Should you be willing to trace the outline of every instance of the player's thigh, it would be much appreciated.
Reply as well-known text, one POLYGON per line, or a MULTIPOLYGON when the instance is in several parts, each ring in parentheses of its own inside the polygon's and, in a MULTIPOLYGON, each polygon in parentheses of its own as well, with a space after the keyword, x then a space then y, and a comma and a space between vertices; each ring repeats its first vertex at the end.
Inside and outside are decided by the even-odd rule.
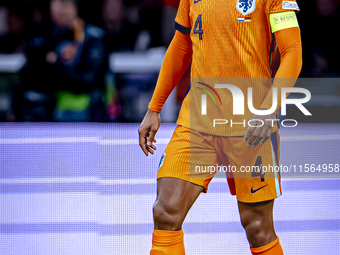
POLYGON ((235 191, 238 201, 249 203, 253 203, 275 199, 280 196, 282 192, 281 190, 280 175, 278 166, 279 160, 279 134, 277 132, 272 134, 272 137, 263 144, 255 147, 248 147, 241 137, 229 137, 224 145, 224 146, 228 148, 223 156, 231 166, 233 166, 235 171, 232 175, 235 191))
POLYGON ((199 186, 203 187, 205 192, 212 178, 216 172, 210 167, 216 167, 219 162, 216 151, 213 145, 212 140, 213 140, 212 136, 204 135, 200 133, 182 126, 178 126, 175 131, 167 147, 164 152, 159 165, 157 179, 168 177, 183 180, 199 186))
POLYGON ((211 143, 212 136, 206 136, 182 126, 178 126, 175 131, 163 155, 159 164, 157 187, 157 198, 154 207, 154 214, 155 228, 173 230, 180 229, 182 223, 192 205, 202 191, 206 191, 207 187, 215 172, 207 172, 208 166, 216 164, 218 160, 215 149, 211 143), (196 171, 198 165, 200 170, 196 171))
POLYGON ((160 229, 179 230, 188 212, 193 204, 200 194, 204 189, 203 187, 180 179, 172 178, 162 178, 157 180, 157 197, 156 201, 154 205, 154 221, 156 229, 160 229))

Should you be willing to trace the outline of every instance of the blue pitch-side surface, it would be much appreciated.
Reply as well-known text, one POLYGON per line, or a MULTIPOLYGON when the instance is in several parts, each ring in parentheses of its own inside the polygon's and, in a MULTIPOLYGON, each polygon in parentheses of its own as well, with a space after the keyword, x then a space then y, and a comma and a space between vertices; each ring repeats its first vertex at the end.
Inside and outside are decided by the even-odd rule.
MULTIPOLYGON (((147 158, 143 154, 138 145, 137 124, 40 123, 36 124, 23 123, 17 124, 4 123, 0 125, 0 254, 100 254, 147 254, 151 246, 152 220, 152 205, 155 199, 157 167, 163 151, 176 125, 163 125, 157 135, 158 149, 155 155, 147 158)), ((283 179, 282 184, 283 196, 275 201, 275 226, 286 254, 340 254, 340 178, 340 173, 331 175, 314 172, 299 178, 299 173, 282 173, 283 179)), ((187 254, 249 254, 249 248, 242 228, 240 224, 235 198, 231 196, 224 176, 220 174, 210 185, 208 194, 202 194, 188 215, 184 226, 187 254)), ((285 166, 311 164, 340 164, 339 124, 301 124, 293 129, 281 128, 281 164, 285 166)))

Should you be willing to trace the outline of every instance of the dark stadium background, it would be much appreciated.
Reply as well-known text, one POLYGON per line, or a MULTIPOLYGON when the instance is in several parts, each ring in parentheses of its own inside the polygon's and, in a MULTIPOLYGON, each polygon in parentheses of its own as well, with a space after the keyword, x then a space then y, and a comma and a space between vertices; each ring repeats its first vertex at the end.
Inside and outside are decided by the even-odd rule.
MULTIPOLYGON (((78 0, 79 15, 87 24, 92 24, 104 30, 108 64, 102 67, 104 75, 99 78, 102 83, 97 82, 98 93, 91 97, 93 104, 91 105, 92 117, 76 119, 71 117, 64 119, 53 116, 56 106, 56 93, 66 87, 79 94, 85 91, 77 91, 73 79, 54 82, 53 72, 45 59, 46 54, 59 42, 73 37, 73 31, 69 31, 57 36, 53 33, 53 23, 50 16, 49 1, 39 0, 1 0, 0 8, 0 121, 98 121, 121 122, 139 122, 144 115, 154 87, 165 50, 171 40, 174 30, 174 20, 176 8, 164 5, 161 0, 100 0, 96 1, 86 0, 78 0), (42 99, 35 97, 31 92, 41 93, 42 99), (35 81, 30 79, 30 75, 36 77, 35 81)), ((300 77, 336 78, 340 76, 340 53, 337 36, 337 28, 340 24, 339 15, 339 0, 315 0, 311 1, 299 0, 299 4, 301 11, 298 15, 303 45, 303 69, 300 77)), ((309 107, 313 108, 319 122, 337 122, 340 118, 339 114, 325 116, 319 112, 338 113, 340 89, 337 85, 325 86, 319 84, 310 87, 314 96, 322 95, 321 100, 315 99, 309 107), (328 95, 333 103, 328 103, 325 110, 325 101, 329 102, 328 95)), ((178 89, 171 98, 163 114, 163 122, 174 122, 185 91, 178 89)))

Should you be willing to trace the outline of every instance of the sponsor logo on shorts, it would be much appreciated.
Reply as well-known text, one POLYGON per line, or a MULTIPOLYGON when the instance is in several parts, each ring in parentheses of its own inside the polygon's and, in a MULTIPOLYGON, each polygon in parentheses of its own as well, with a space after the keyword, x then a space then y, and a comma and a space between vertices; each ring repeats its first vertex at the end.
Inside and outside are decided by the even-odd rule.
POLYGON ((255 193, 268 185, 269 184, 266 185, 261 187, 257 189, 253 190, 253 188, 251 188, 251 193, 255 193))

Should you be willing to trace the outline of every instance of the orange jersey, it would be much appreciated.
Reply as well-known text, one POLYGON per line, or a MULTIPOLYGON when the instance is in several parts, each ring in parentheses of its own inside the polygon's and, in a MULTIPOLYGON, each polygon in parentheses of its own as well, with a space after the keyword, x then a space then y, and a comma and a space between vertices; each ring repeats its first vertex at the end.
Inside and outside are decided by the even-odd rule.
MULTIPOLYGON (((191 90, 184 100, 177 123, 204 133, 225 136, 243 136, 246 130, 248 118, 252 115, 247 106, 247 87, 253 87, 253 104, 255 109, 259 109, 263 101, 271 90, 270 51, 272 40, 272 32, 269 14, 290 11, 297 11, 298 7, 295 1, 269 0, 230 0, 224 1, 202 0, 181 0, 176 19, 176 29, 183 33, 190 34, 192 45, 191 90), (243 115, 233 115, 233 99, 231 93, 224 89, 214 88, 215 83, 223 82, 222 78, 241 78, 234 85, 242 90, 245 103, 245 110, 243 115), (201 108, 202 94, 208 94, 207 109, 217 109, 208 111, 207 115, 203 117, 201 108), (229 121, 228 125, 221 125, 213 128, 213 119, 224 119, 229 121), (245 121, 245 125, 238 124, 231 127, 229 123, 231 120, 238 123, 245 121), (252 80, 248 78, 263 78, 252 80)), ((273 131, 277 130, 276 126, 273 131)))
POLYGON ((293 9, 283 8, 283 0, 227 0, 223 1, 205 0, 182 0, 176 18, 176 29, 185 33, 190 33, 193 51, 193 59, 191 72, 191 77, 196 78, 271 78, 269 62, 270 48, 272 40, 272 36, 271 27, 269 21, 269 14, 272 13, 288 11, 293 9))

